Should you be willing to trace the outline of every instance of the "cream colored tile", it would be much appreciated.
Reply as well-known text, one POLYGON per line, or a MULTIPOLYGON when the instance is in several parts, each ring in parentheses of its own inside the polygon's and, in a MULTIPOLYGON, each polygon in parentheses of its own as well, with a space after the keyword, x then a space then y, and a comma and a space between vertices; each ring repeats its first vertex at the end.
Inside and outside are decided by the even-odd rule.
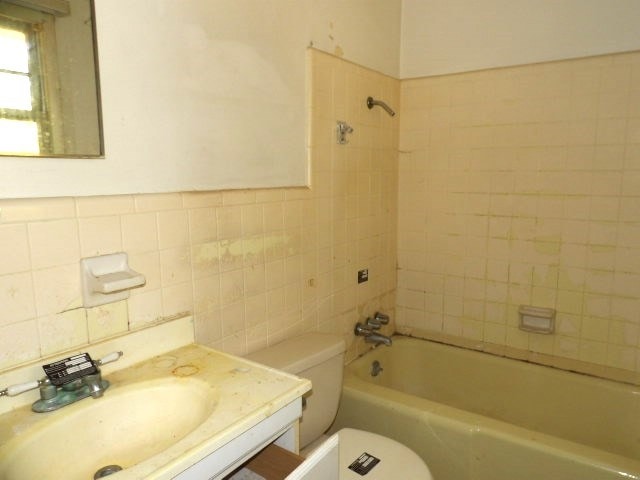
POLYGON ((116 302, 92 308, 86 310, 89 341, 93 342, 119 334, 126 332, 129 326, 128 309, 127 301, 122 301, 116 302))
POLYGON ((237 206, 225 206, 217 209, 217 220, 218 238, 223 239, 235 239, 241 237, 242 233, 241 211, 241 207, 237 206))
POLYGON ((4 252, 0 266, 0 275, 25 271, 30 269, 29 245, 28 240, 27 229, 25 224, 17 224, 13 225, 0 225, 0 252, 4 252))
POLYGON ((268 347, 268 325, 266 321, 253 327, 247 327, 247 351, 252 352, 268 347))
POLYGON ((159 288, 153 290, 149 290, 137 292, 133 292, 127 301, 129 324, 130 328, 134 329, 157 321, 161 319, 163 315, 162 304, 162 292, 159 288))
POLYGON ((255 191, 256 197, 256 202, 260 204, 264 204, 276 202, 281 202, 284 198, 286 189, 264 189, 255 191))
POLYGON ((217 239, 217 221, 216 210, 213 208, 199 208, 197 209, 189 210, 189 230, 191 238, 191 244, 198 244, 212 242, 217 239))
POLYGON ((599 364, 606 364, 606 356, 607 344, 604 342, 592 341, 586 340, 582 340, 580 343, 579 359, 585 361, 592 363, 599 364))
POLYGON ((160 251, 160 271, 161 283, 163 287, 182 283, 187 281, 191 281, 192 274, 190 252, 188 247, 179 247, 166 250, 160 251))
POLYGON ((214 310, 220 307, 221 303, 220 298, 220 275, 212 275, 194 280, 194 312, 198 314, 214 310))
POLYGON ((160 194, 152 194, 138 195, 134 196, 135 207, 137 212, 145 212, 169 210, 173 210, 182 208, 182 198, 180 193, 162 193, 160 194))
POLYGON ((193 313, 193 286, 191 282, 182 283, 168 286, 162 288, 162 295, 163 317, 169 317, 177 315, 189 314, 193 313))
POLYGON ((243 271, 244 283, 244 296, 253 296, 257 294, 265 292, 266 288, 265 283, 265 266, 263 265, 254 265, 249 267, 245 267, 243 271))
POLYGON ((38 316, 45 316, 63 312, 63 311, 77 308, 82 305, 82 297, 80 283, 80 273, 78 265, 73 264, 34 271, 33 276, 36 309, 38 316))
POLYGON ((628 370, 634 370, 636 365, 637 349, 612 345, 608 345, 607 350, 607 365, 616 368, 628 370))
POLYGON ((76 207, 78 217, 94 217, 106 215, 119 215, 132 213, 135 208, 133 197, 128 195, 116 195, 112 196, 76 197, 76 207))
POLYGON ((144 275, 146 281, 145 285, 132 291, 132 292, 136 292, 156 289, 160 287, 161 283, 161 278, 160 257, 159 252, 153 252, 133 254, 128 256, 130 268, 144 275))
POLYGON ((0 220, 2 223, 25 222, 32 222, 49 220, 67 218, 74 218, 76 214, 75 205, 73 198, 61 197, 61 198, 15 199, 10 199, 0 200, 0 220))
POLYGON ((221 273, 220 282, 221 302, 223 306, 235 303, 241 300, 245 293, 244 287, 243 270, 235 270, 233 271, 221 273))
POLYGON ((215 347, 226 353, 233 355, 241 356, 246 355, 247 351, 246 340, 246 333, 242 331, 235 334, 228 336, 224 337, 220 345, 215 347))
POLYGON ((227 206, 236 205, 244 205, 256 203, 255 202, 256 195, 254 190, 230 190, 222 192, 223 196, 223 205, 227 206))
POLYGON ((158 231, 156 214, 152 212, 148 213, 144 213, 125 215, 121 216, 122 244, 123 250, 129 254, 153 251, 158 249, 158 231))
POLYGON ((219 260, 220 270, 223 271, 237 270, 243 267, 244 261, 243 245, 241 240, 223 240, 219 242, 219 260))
POLYGON ((220 271, 220 246, 218 242, 210 242, 192 246, 191 250, 193 274, 195 278, 201 278, 209 276, 220 271))
POLYGON ((241 208, 241 217, 242 235, 247 236, 259 234, 263 232, 263 209, 262 205, 255 205, 246 205, 241 208))
POLYGON ((182 192, 182 199, 184 208, 192 208, 209 207, 222 206, 222 192, 216 191, 209 191, 207 192, 182 192))
POLYGON ((160 249, 180 247, 189 244, 188 214, 186 210, 170 210, 157 213, 158 229, 158 244, 160 249))
POLYGON ((32 268, 37 269, 78 262, 80 258, 80 253, 78 233, 78 226, 76 220, 66 219, 46 222, 38 222, 28 224, 29 239, 30 245, 32 268))
POLYGON ((247 327, 253 327, 264 323, 267 321, 266 298, 266 293, 261 293, 256 295, 245 298, 244 304, 245 308, 245 318, 247 327))
POLYGON ((236 302, 223 307, 221 308, 222 324, 222 331, 224 338, 240 332, 245 332, 244 307, 243 302, 236 302))
POLYGON ((117 216, 104 216, 100 217, 94 217, 82 218, 78 220, 79 235, 80 241, 80 253, 82 258, 114 253, 122 251, 122 236, 120 224, 120 218, 117 216))
POLYGON ((198 344, 210 345, 221 340, 222 338, 222 324, 221 313, 218 309, 196 314, 194 319, 195 339, 198 344))
POLYGON ((248 266, 264 264, 265 260, 264 243, 264 239, 262 235, 255 235, 250 237, 246 237, 242 239, 243 261, 243 265, 248 266))
POLYGON ((37 320, 33 319, 28 321, 13 323, 8 325, 0 326, 0 369, 6 369, 28 361, 35 360, 40 356, 40 345, 37 320))
POLYGON ((60 352, 84 345, 86 345, 89 341, 87 325, 87 316, 84 309, 77 309, 62 313, 38 318, 38 325, 40 340, 41 355, 45 356, 60 352))
POLYGON ((21 273, 1 276, 0 277, 0 305, 2 305, 2 314, 0 317, 0 325, 19 322, 36 317, 36 312, 34 302, 34 293, 32 281, 30 273, 21 273))
POLYGON ((636 144, 640 143, 640 116, 639 118, 640 112, 635 112, 637 118, 629 118, 628 120, 626 136, 626 140, 628 143, 632 143, 636 144))

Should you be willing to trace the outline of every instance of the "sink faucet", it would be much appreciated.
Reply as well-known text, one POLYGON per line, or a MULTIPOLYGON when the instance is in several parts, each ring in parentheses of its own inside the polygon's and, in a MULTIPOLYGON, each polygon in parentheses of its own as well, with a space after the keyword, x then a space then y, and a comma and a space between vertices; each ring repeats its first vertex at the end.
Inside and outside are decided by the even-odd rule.
POLYGON ((377 311, 373 318, 367 318, 366 323, 367 324, 357 323, 354 330, 355 335, 365 337, 365 342, 369 343, 373 343, 377 345, 382 344, 387 346, 391 346, 392 342, 391 338, 374 331, 380 329, 382 325, 389 323, 389 316, 378 312, 377 311))
POLYGON ((99 367, 107 363, 116 361, 124 354, 120 351, 111 353, 101 359, 94 361, 86 354, 78 355, 43 367, 48 375, 41 379, 10 386, 0 391, 0 396, 15 396, 24 392, 39 388, 41 398, 32 404, 32 410, 37 413, 42 413, 56 410, 77 401, 90 396, 95 399, 103 396, 104 392, 109 386, 109 382, 102 379, 99 367), (88 373, 81 373, 86 369, 88 373))

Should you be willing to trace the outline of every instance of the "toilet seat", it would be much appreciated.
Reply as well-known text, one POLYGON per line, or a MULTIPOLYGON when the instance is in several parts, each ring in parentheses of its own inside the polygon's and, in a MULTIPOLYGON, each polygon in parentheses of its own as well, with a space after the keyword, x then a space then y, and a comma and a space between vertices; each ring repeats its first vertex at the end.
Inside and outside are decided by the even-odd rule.
POLYGON ((346 428, 338 431, 340 467, 339 480, 385 480, 396 479, 429 480, 433 479, 427 466, 417 454, 407 447, 396 441, 373 433, 354 429, 346 428), (363 476, 348 467, 365 453, 381 460, 363 476))

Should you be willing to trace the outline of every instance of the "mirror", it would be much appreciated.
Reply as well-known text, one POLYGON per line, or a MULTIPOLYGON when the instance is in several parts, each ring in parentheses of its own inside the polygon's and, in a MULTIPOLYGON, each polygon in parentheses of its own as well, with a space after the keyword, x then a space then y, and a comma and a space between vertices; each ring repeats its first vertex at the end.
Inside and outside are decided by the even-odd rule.
POLYGON ((0 155, 50 157, 98 157, 103 155, 103 149, 95 41, 93 0, 0 0, 0 155))

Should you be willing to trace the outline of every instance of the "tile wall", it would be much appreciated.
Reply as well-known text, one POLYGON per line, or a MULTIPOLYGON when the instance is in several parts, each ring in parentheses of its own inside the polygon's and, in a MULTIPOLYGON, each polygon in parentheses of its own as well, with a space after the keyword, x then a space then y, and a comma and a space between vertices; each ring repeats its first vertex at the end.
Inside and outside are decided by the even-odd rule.
POLYGON ((343 333, 349 344, 348 359, 366 346, 351 334, 355 322, 379 309, 393 314, 395 299, 398 123, 379 109, 368 111, 364 101, 369 94, 399 105, 399 81, 313 50, 309 51, 311 79, 311 134, 312 188, 44 199, 0 200, 0 369, 86 345, 160 320, 190 313, 194 315, 197 341, 241 355, 309 329, 343 333), (120 251, 129 253, 131 267, 147 276, 146 286, 133 291, 129 300, 90 309, 81 308, 79 259, 120 251), (345 120, 355 128, 348 145, 338 146, 335 139, 336 120, 345 120), (357 270, 369 268, 370 281, 357 285, 357 270))
POLYGON ((640 52, 402 81, 399 174, 399 206, 397 323, 401 331, 621 379, 638 382, 640 327, 640 52), (517 329, 517 308, 522 304, 556 308, 557 328, 555 335, 529 334, 517 329))

